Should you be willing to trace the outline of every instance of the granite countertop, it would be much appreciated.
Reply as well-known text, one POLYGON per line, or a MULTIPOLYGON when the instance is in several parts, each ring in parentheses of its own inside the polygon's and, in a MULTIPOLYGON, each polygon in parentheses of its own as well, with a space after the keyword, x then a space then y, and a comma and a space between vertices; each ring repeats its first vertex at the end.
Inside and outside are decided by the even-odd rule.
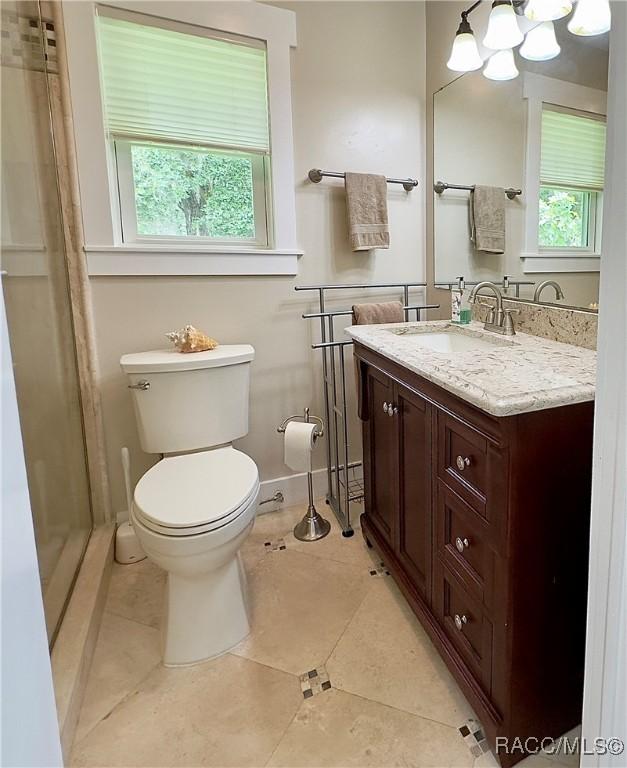
POLYGON ((474 322, 460 327, 447 320, 430 322, 359 326, 351 326, 345 330, 355 341, 386 357, 488 413, 500 417, 594 400, 596 379, 596 352, 591 350, 522 333, 508 338, 483 329, 482 323, 474 322), (479 349, 450 352, 437 351, 421 345, 417 336, 424 333, 445 331, 450 330, 457 334, 486 340, 491 345, 479 349))

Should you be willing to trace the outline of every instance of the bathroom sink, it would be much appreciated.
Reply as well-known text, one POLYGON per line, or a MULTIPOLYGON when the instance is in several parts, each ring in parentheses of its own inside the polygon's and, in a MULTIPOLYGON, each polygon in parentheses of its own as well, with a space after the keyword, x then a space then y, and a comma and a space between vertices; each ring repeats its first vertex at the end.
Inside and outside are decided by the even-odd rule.
POLYGON ((411 336, 412 340, 419 346, 440 353, 452 355, 472 351, 493 351, 495 346, 511 346, 512 342, 499 337, 489 338, 452 326, 432 331, 415 326, 416 327, 390 329, 390 332, 396 335, 411 336))

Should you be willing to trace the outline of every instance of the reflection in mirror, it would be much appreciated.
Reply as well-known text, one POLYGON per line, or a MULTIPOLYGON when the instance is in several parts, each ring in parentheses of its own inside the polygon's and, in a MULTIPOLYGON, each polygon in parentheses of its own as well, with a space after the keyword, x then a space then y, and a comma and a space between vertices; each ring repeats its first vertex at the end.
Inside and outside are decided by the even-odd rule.
POLYGON ((480 70, 459 77, 434 95, 434 169, 435 189, 434 217, 436 285, 456 284, 458 276, 463 276, 467 285, 488 279, 502 285, 506 275, 509 296, 572 307, 596 308, 598 299, 605 143, 605 125, 609 35, 577 37, 568 32, 566 18, 554 23, 561 54, 551 61, 531 62, 514 52, 520 76, 502 83, 486 78, 480 70), (473 233, 473 228, 499 229, 499 207, 485 190, 469 191, 476 186, 502 188, 511 194, 503 194, 504 246, 492 248, 473 233), (546 281, 556 282, 557 288, 549 284, 537 290, 546 281))

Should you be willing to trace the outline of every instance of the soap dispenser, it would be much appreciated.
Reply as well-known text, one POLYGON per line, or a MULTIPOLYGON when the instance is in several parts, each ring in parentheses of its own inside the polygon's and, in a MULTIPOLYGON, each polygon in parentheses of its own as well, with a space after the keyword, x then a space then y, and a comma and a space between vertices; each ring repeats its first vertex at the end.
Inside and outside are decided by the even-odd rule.
POLYGON ((455 323, 459 323, 461 318, 461 313, 464 284, 464 277, 457 277, 458 284, 456 288, 451 287, 451 320, 455 323))
POLYGON ((451 289, 451 318, 453 323, 464 324, 470 322, 470 307, 465 296, 465 280, 462 275, 457 278, 457 287, 451 289))

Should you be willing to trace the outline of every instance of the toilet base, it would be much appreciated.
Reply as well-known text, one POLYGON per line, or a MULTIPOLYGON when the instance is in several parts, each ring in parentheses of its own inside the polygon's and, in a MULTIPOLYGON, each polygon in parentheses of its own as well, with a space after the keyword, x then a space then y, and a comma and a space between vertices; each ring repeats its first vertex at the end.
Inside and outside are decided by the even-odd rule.
POLYGON ((163 628, 163 662, 166 667, 186 666, 209 660, 230 650, 249 634, 250 628, 246 597, 246 581, 238 552, 228 563, 209 573, 193 575, 184 575, 168 572, 166 606, 163 628))

